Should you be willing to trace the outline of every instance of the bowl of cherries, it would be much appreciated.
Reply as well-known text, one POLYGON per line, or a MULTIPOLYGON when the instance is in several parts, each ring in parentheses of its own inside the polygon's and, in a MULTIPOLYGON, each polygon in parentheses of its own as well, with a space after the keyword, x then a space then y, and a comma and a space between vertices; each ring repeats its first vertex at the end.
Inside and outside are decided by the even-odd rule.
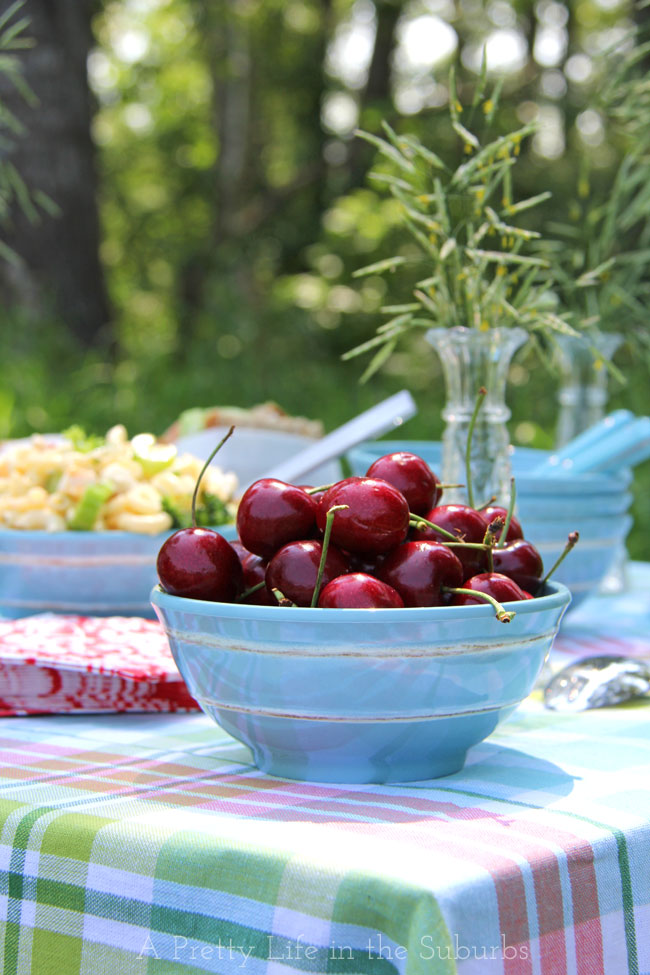
POLYGON ((152 591, 152 603, 166 633, 179 670, 205 713, 252 750, 255 763, 264 772, 294 779, 359 783, 420 780, 451 774, 463 766, 468 748, 483 740, 531 691, 571 597, 567 589, 545 577, 541 559, 509 510, 443 504, 441 483, 425 462, 415 454, 397 451, 376 460, 366 474, 318 487, 298 486, 267 478, 251 484, 240 501, 236 526, 216 532, 196 527, 177 532, 165 541, 158 556, 159 585, 152 591))

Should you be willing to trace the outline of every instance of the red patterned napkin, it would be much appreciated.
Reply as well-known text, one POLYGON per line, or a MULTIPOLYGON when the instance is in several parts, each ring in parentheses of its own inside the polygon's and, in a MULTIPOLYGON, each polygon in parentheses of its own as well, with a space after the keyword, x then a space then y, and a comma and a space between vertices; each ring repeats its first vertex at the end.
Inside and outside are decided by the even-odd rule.
POLYGON ((0 716, 43 713, 137 711, 180 711, 195 710, 199 707, 189 693, 177 670, 160 624, 146 619, 119 617, 104 618, 43 614, 12 621, 0 621, 0 716))

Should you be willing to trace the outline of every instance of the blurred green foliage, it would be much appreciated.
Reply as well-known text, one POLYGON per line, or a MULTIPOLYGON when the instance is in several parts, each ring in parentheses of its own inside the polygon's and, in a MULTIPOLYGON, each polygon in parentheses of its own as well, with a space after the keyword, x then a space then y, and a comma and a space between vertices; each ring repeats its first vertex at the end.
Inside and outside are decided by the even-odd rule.
MULTIPOLYGON (((630 29, 634 12, 628 2, 533 0, 375 0, 239 0, 105 0, 94 22, 97 46, 89 61, 89 75, 97 106, 93 132, 101 180, 102 258, 114 312, 113 334, 91 351, 78 349, 62 321, 14 313, 0 335, 5 384, 0 393, 0 437, 62 428, 75 421, 98 433, 119 420, 131 431, 161 432, 187 407, 232 403, 246 407, 271 398, 289 412, 322 418, 328 429, 399 388, 409 387, 420 409, 404 436, 438 438, 445 392, 434 352, 416 335, 367 386, 359 386, 360 364, 340 361, 341 353, 372 335, 388 288, 383 277, 352 278, 355 267, 413 247, 402 231, 399 204, 368 184, 372 154, 352 136, 356 125, 377 132, 382 117, 436 149, 453 152, 458 140, 448 125, 446 78, 451 60, 458 61, 460 90, 471 90, 486 39, 489 57, 501 57, 502 92, 499 125, 504 132, 536 119, 541 131, 527 143, 517 174, 518 198, 552 190, 543 218, 582 226, 591 201, 603 200, 624 151, 622 138, 595 102, 602 80, 600 52, 630 29), (587 160, 591 175, 589 198, 578 198, 575 183, 587 160), (378 55, 379 35, 390 37, 377 71, 378 55), (439 59, 426 64, 426 38, 439 59)), ((522 351, 513 366, 509 397, 514 442, 550 448, 556 419, 555 379, 522 351)), ((649 413, 647 366, 625 345, 615 359, 627 384, 612 383, 611 404, 649 413)), ((650 540, 650 468, 637 469, 633 555, 646 558, 650 540)), ((410 301, 409 276, 398 271, 390 279, 390 301, 410 301)))

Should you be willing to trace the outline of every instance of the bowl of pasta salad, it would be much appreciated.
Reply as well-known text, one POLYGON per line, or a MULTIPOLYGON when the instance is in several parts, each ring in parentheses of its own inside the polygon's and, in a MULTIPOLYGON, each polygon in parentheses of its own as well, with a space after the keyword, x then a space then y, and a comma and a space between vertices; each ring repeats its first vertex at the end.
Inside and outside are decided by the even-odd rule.
MULTIPOLYGON (((179 453, 174 445, 159 443, 150 433, 129 438, 123 426, 115 426, 103 437, 88 437, 77 427, 58 435, 5 443, 0 450, 0 616, 15 618, 39 612, 79 613, 86 615, 152 615, 148 594, 156 581, 156 555, 168 532, 191 525, 191 498, 203 461, 188 453, 179 453)), ((213 463, 203 477, 197 502, 197 524, 215 527, 234 521, 237 477, 213 463)))

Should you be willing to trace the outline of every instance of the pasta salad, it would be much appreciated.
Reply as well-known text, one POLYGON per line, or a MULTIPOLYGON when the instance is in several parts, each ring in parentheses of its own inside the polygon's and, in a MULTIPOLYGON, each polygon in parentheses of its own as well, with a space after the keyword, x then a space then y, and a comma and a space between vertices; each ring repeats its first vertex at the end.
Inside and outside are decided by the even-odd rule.
MULTIPOLYGON (((0 528, 55 532, 68 530, 125 531, 152 535, 191 525, 191 498, 204 461, 188 454, 178 454, 174 445, 158 443, 151 434, 141 434, 130 439, 125 428, 117 424, 102 438, 87 436, 76 426, 54 440, 35 435, 27 441, 7 444, 0 453, 0 528)), ((233 521, 236 507, 233 498, 237 485, 237 477, 211 464, 203 477, 197 501, 197 525, 217 525, 233 521)))

